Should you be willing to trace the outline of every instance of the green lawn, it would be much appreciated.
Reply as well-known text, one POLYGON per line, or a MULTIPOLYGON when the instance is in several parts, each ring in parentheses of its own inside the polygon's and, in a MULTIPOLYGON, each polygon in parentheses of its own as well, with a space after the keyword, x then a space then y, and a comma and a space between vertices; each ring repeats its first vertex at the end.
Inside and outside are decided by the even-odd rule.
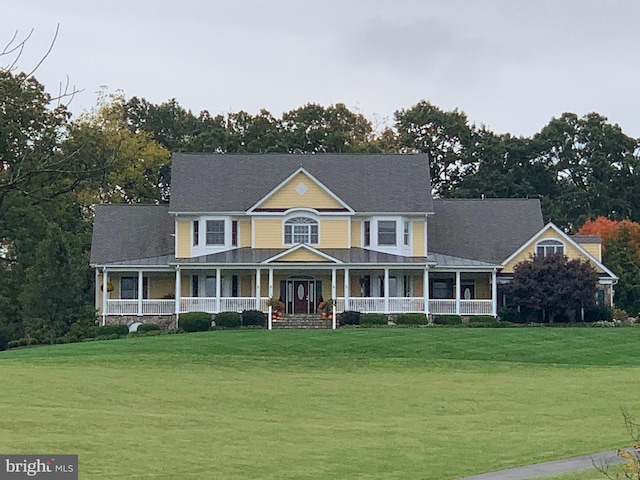
POLYGON ((79 453, 81 479, 220 479, 253 478, 276 479, 449 479, 536 462, 580 455, 630 445, 619 407, 639 413, 640 329, 529 328, 525 329, 424 329, 346 329, 335 331, 225 331, 96 342, 0 352, 0 451, 8 453, 79 453))

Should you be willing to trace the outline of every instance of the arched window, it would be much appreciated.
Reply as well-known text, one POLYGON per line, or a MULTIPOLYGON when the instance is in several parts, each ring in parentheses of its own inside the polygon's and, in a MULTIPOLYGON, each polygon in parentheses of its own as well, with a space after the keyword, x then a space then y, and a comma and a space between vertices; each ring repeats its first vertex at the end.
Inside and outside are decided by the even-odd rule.
POLYGON ((318 244, 318 222, 311 218, 305 217, 296 217, 286 220, 284 227, 284 244, 291 244, 304 243, 309 244, 318 244))
POLYGON ((536 255, 541 257, 545 257, 554 254, 564 254, 564 245, 561 241, 553 239, 547 239, 539 242, 536 247, 536 255))

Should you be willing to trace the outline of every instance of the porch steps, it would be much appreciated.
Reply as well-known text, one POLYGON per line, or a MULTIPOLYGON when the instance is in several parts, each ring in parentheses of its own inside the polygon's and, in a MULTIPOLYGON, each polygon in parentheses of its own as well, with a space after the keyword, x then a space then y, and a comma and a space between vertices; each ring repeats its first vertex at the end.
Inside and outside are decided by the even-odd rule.
POLYGON ((285 314, 282 319, 272 320, 272 325, 273 329, 328 329, 332 328, 332 322, 333 321, 316 314, 285 314))

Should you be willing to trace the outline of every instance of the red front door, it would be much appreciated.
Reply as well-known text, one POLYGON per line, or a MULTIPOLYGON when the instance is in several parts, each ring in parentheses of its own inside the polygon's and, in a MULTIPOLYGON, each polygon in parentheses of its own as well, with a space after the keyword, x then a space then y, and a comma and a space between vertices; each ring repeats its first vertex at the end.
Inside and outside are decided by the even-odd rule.
POLYGON ((310 313, 309 306, 309 291, 310 281, 293 281, 293 300, 294 312, 292 313, 299 314, 306 314, 310 313))

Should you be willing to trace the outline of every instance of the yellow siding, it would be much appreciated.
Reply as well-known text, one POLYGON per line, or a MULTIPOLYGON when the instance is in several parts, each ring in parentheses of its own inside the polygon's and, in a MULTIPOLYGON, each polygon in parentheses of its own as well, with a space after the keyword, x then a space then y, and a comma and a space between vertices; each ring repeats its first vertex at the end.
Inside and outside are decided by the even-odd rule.
POLYGON ((419 257, 426 256, 425 247, 425 221, 413 221, 413 256, 417 256, 419 257))
POLYGON ((239 220, 239 247, 251 247, 251 221, 248 219, 239 220))
MULTIPOLYGON (((533 242, 518 255, 508 263, 502 271, 502 273, 512 273, 515 265, 524 261, 530 260, 531 256, 535 255, 536 244, 540 241, 546 239, 556 239, 564 243, 565 247, 565 255, 570 259, 574 259, 587 260, 587 257, 580 252, 573 244, 570 244, 555 231, 552 229, 547 229, 542 234, 535 238, 533 242)), ((601 268, 596 270, 602 272, 601 268)))
POLYGON ((600 244, 592 243, 588 243, 586 244, 580 244, 581 247, 600 262, 602 261, 601 256, 601 251, 600 244))
POLYGON ((286 255, 277 259, 278 262, 282 261, 287 262, 328 262, 328 259, 317 254, 304 248, 299 249, 286 255))
POLYGON ((413 287, 413 296, 418 297, 422 297, 424 293, 423 289, 424 279, 423 275, 415 275, 412 277, 413 287))
POLYGON ((192 275, 190 274, 181 273, 181 297, 189 297, 191 294, 191 289, 192 275))
POLYGON ((264 202, 258 205, 259 208, 272 208, 287 209, 296 207, 321 208, 342 208, 343 206, 330 195, 313 180, 301 172, 292 178, 264 202), (307 189, 301 196, 296 190, 297 186, 302 183, 307 189))
POLYGON ((177 233, 177 247, 176 258, 189 258, 191 255, 191 221, 177 221, 177 233))
POLYGON ((167 275, 157 276, 149 276, 148 282, 149 288, 149 297, 152 299, 161 299, 168 295, 175 296, 175 275, 167 275))
POLYGON ((240 296, 251 296, 253 295, 252 284, 252 276, 250 275, 242 275, 240 278, 240 296))
POLYGON ((351 224, 351 247, 361 247, 362 239, 361 226, 362 226, 361 222, 352 219, 351 224))
POLYGON ((282 219, 255 219, 254 223, 255 233, 255 248, 279 248, 283 246, 283 223, 282 219))
POLYGON ((320 243, 319 248, 349 248, 348 239, 348 220, 344 219, 340 220, 322 220, 319 227, 320 231, 320 243))

